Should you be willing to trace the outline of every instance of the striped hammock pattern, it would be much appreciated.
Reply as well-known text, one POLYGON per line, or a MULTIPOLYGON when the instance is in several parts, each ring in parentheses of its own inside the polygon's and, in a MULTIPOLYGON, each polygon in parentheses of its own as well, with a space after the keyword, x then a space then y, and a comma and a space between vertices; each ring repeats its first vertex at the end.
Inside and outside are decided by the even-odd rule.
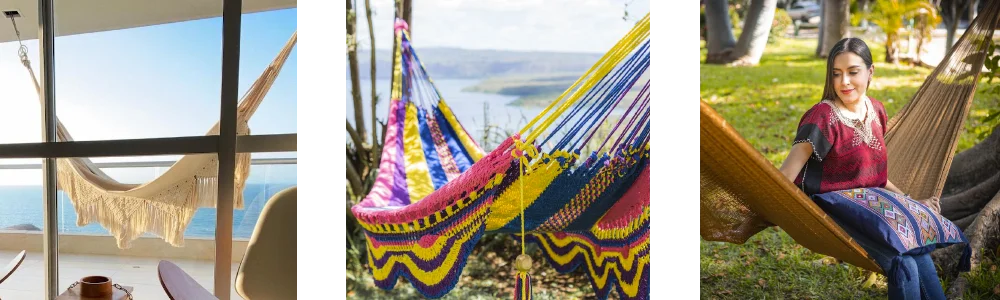
MULTIPOLYGON (((528 125, 486 154, 473 142, 436 91, 408 41, 405 23, 397 22, 397 48, 393 90, 385 146, 377 180, 371 194, 351 209, 366 233, 369 263, 376 285, 389 291, 402 276, 427 298, 439 298, 454 288, 473 246, 485 232, 523 233, 526 241, 539 245, 546 260, 560 272, 570 272, 582 265, 587 268, 593 287, 602 300, 615 288, 623 299, 645 299, 649 297, 649 82, 639 83, 649 66, 649 19, 648 14, 635 28, 528 125), (600 127, 608 131, 605 136, 595 135, 600 127)), ((530 279, 522 278, 518 292, 530 298, 530 279)))

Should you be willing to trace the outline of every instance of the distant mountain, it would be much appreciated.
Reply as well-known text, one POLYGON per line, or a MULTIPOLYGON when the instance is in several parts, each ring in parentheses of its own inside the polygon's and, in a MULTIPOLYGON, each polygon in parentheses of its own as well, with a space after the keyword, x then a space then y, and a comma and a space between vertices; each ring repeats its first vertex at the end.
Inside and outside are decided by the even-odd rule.
MULTIPOLYGON (((570 73, 581 74, 591 67, 604 54, 594 53, 535 52, 496 50, 477 50, 454 48, 422 48, 417 50, 418 57, 432 79, 473 79, 506 76, 560 73, 570 73)), ((389 50, 376 49, 377 71, 376 77, 380 79, 389 79, 391 75, 391 67, 392 57, 389 50)), ((366 79, 370 77, 370 51, 366 49, 360 49, 358 53, 360 77, 366 79)), ((349 64, 346 71, 349 79, 349 64)))

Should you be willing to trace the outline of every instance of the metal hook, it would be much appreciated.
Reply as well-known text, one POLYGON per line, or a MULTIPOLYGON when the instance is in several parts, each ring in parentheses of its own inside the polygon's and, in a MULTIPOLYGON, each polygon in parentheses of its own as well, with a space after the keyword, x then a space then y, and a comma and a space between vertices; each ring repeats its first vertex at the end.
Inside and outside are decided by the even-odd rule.
POLYGON ((18 50, 18 55, 21 61, 26 67, 30 67, 30 62, 28 58, 28 48, 23 44, 19 30, 17 27, 14 15, 9 16, 12 23, 13 28, 19 44, 20 46, 18 50))

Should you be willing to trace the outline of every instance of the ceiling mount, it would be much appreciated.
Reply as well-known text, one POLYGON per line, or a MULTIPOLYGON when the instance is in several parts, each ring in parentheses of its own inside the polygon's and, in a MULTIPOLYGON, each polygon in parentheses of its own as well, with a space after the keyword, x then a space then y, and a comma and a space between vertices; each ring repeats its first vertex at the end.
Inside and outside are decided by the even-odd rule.
POLYGON ((21 14, 16 10, 4 10, 3 13, 5 18, 17 18, 21 17, 21 14))

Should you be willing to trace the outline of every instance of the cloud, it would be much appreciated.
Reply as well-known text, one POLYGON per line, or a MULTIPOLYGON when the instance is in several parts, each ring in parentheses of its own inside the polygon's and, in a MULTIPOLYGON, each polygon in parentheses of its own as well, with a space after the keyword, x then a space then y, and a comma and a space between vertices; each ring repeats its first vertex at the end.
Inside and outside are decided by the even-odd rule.
MULTIPOLYGON (((524 0, 502 1, 446 0, 416 1, 413 10, 413 41, 419 47, 451 47, 473 49, 500 49, 505 50, 583 52, 604 53, 631 29, 635 22, 649 11, 649 1, 574 0, 524 0), (623 20, 626 10, 625 3, 629 3, 628 8, 629 20, 623 20)), ((391 0, 372 0, 376 40, 376 48, 387 49, 391 47, 393 9, 391 0)), ((367 22, 364 13, 364 2, 359 2, 358 23, 358 39, 363 48, 369 48, 367 22)))

